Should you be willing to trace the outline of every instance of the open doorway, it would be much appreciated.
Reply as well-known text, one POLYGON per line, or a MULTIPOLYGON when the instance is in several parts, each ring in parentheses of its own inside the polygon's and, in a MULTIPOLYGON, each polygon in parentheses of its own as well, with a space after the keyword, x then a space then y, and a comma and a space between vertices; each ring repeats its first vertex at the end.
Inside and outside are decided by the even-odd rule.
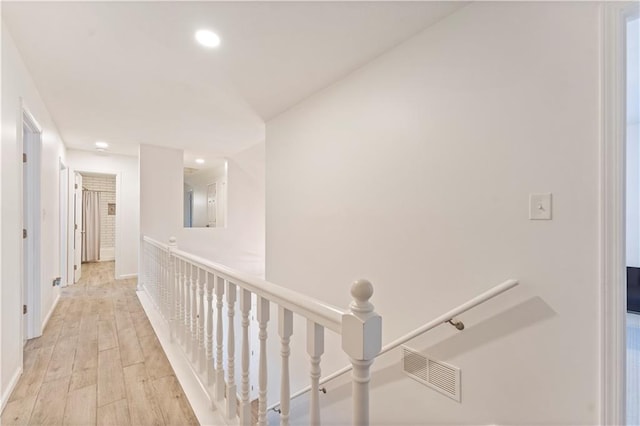
POLYGON ((22 326, 23 344, 30 338, 39 335, 41 300, 41 278, 40 269, 41 243, 40 236, 41 230, 40 211, 40 188, 41 128, 30 113, 25 108, 23 112, 22 135, 22 156, 21 160, 23 169, 22 190, 22 212, 23 226, 22 233, 23 239, 22 250, 21 281, 23 322, 22 326))
POLYGON ((82 171, 73 171, 74 187, 72 208, 74 213, 71 217, 74 233, 73 255, 74 261, 73 271, 74 275, 74 283, 79 281, 82 276, 82 265, 91 262, 99 262, 114 261, 116 252, 116 225, 117 175, 113 174, 82 171))
POLYGON ((626 200, 626 250, 627 284, 626 348, 627 360, 626 366, 627 398, 626 409, 627 425, 640 425, 640 134, 639 130, 640 118, 640 18, 636 15, 629 17, 626 23, 626 89, 626 200))

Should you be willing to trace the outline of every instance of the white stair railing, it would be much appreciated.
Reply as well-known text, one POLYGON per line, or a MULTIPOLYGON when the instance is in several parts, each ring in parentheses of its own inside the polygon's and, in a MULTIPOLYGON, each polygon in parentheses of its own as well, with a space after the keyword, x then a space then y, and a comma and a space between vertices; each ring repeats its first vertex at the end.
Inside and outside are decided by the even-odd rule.
MULTIPOLYGON (((174 237, 166 245, 143 235, 142 242, 143 269, 141 288, 150 298, 171 331, 171 345, 178 345, 183 349, 185 357, 213 406, 222 412, 228 424, 253 425, 249 396, 249 380, 253 372, 249 371, 249 333, 252 298, 256 300, 256 317, 259 329, 258 407, 257 425, 266 425, 267 413, 267 361, 272 354, 267 354, 267 325, 270 319, 270 306, 276 307, 280 345, 281 371, 280 418, 281 425, 289 425, 290 379, 289 374, 290 342, 293 337, 293 315, 303 317, 307 323, 307 350, 309 358, 309 374, 311 387, 316 389, 319 383, 321 357, 324 352, 324 330, 327 329, 342 336, 342 349, 349 357, 353 371, 352 389, 353 401, 353 425, 369 425, 369 388, 371 364, 381 349, 381 319, 369 301, 373 293, 373 286, 366 280, 358 280, 350 287, 353 300, 349 308, 343 310, 291 290, 178 250, 174 237), (235 345, 236 333, 241 339, 239 382, 238 390, 235 345), (234 319, 238 310, 241 317, 241 330, 236 332, 234 319), (227 329, 225 334, 223 323, 223 309, 226 301, 227 329)), ((310 423, 320 425, 320 410, 318 395, 310 399, 310 423)))
MULTIPOLYGON (((443 324, 448 323, 460 330, 464 330, 464 324, 454 318, 473 308, 513 288, 519 284, 518 280, 510 279, 497 285, 475 297, 437 317, 386 345, 377 353, 376 357, 382 355, 443 324)), ((353 369, 353 365, 348 365, 321 379, 319 368, 315 370, 312 365, 312 377, 311 384, 290 396, 289 401, 310 392, 314 388, 317 392, 311 392, 311 399, 316 401, 319 397, 319 390, 326 394, 326 389, 320 386, 347 373, 353 369), (314 370, 317 377, 313 376, 314 370)), ((283 405, 279 402, 268 407, 268 410, 274 410, 280 412, 283 405)), ((313 420, 313 412, 311 417, 313 420)))

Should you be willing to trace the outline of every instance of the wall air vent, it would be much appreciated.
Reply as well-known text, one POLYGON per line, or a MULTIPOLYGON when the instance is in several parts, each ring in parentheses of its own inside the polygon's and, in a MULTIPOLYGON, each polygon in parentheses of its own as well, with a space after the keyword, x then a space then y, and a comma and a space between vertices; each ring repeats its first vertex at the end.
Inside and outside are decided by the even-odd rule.
POLYGON ((450 365, 436 360, 431 359, 410 348, 403 346, 403 370, 408 376, 421 383, 461 403, 461 373, 459 368, 450 365))

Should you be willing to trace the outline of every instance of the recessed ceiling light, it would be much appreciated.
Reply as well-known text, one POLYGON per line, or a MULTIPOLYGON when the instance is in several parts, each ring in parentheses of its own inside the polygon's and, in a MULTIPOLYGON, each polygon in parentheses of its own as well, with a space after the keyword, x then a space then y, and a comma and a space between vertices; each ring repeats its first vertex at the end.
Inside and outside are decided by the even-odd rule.
POLYGON ((100 149, 105 149, 109 147, 108 143, 102 141, 99 141, 95 142, 96 147, 100 149))
POLYGON ((209 48, 214 48, 219 46, 221 41, 218 35, 213 32, 209 30, 203 30, 196 31, 195 37, 198 42, 203 46, 209 48))
POLYGON ((204 164, 205 162, 205 160, 201 158, 199 158, 194 161, 198 164, 204 164))

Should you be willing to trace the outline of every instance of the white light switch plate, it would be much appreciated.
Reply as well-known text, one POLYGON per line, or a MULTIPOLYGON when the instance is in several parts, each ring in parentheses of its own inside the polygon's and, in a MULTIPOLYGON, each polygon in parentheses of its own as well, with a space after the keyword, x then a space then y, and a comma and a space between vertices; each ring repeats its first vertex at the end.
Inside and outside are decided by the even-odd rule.
POLYGON ((529 199, 529 220, 552 220, 552 193, 531 193, 529 199))

